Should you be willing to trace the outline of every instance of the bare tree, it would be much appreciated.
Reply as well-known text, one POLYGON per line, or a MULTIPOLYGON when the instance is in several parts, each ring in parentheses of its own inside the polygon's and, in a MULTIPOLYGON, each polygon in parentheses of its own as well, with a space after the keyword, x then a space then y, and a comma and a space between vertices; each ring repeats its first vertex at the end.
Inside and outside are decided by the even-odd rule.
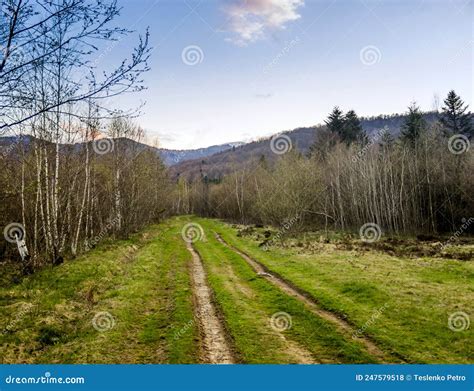
POLYGON ((120 13, 116 0, 83 1, 79 0, 3 0, 1 11, 0 45, 3 49, 0 53, 0 131, 4 131, 8 128, 31 120, 44 113, 61 113, 67 104, 84 102, 92 98, 99 106, 105 99, 124 93, 144 89, 140 75, 149 69, 147 63, 150 51, 148 44, 148 31, 140 39, 130 58, 122 60, 119 66, 109 72, 101 72, 97 69, 101 56, 111 50, 114 43, 133 32, 121 27, 110 27, 111 23, 120 13), (39 103, 37 94, 31 94, 30 81, 36 75, 38 66, 55 68, 54 76, 59 80, 67 80, 56 93, 39 103))

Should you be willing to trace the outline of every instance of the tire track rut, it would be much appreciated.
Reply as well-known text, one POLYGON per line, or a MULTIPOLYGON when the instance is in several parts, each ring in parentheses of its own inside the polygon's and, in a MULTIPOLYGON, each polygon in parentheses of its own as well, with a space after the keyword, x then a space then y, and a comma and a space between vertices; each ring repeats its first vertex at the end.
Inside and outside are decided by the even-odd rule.
POLYGON ((195 316, 198 320, 199 324, 199 328, 202 336, 203 361, 213 364, 231 364, 235 362, 231 349, 227 341, 225 329, 218 315, 218 313, 212 301, 212 292, 206 281, 206 275, 201 258, 190 242, 187 242, 186 245, 192 256, 191 273, 195 306, 195 316))
POLYGON ((228 243, 217 233, 215 233, 218 241, 236 253, 244 259, 258 275, 264 278, 287 294, 301 301, 316 315, 336 325, 337 327, 346 337, 354 339, 364 345, 368 353, 377 358, 383 363, 385 363, 388 355, 379 348, 373 341, 366 337, 358 334, 353 326, 333 313, 329 311, 322 309, 314 298, 309 294, 298 288, 275 273, 269 270, 267 267, 232 245, 228 243))

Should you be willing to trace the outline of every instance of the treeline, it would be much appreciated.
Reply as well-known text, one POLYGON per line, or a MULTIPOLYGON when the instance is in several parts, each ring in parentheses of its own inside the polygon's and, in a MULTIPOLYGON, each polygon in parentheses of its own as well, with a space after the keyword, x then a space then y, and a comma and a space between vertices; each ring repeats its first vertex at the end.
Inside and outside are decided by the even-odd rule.
POLYGON ((396 233, 436 233, 456 231, 464 222, 474 215, 474 203, 472 197, 474 186, 474 160, 470 142, 473 135, 472 118, 461 98, 452 90, 445 101, 438 121, 428 124, 416 104, 411 104, 399 137, 395 138, 387 127, 367 136, 364 131, 356 114, 352 110, 345 114, 337 107, 330 114, 323 129, 319 129, 308 156, 304 156, 293 148, 279 158, 275 164, 271 164, 263 157, 234 172, 218 183, 210 183, 205 177, 193 183, 179 182, 179 211, 233 220, 237 222, 279 225, 291 221, 292 228, 316 229, 357 230, 365 223, 376 223, 385 231, 396 233))
MULTIPOLYGON (((15 244, 15 233, 25 240, 31 260, 39 264, 47 260, 57 263, 66 255, 75 255, 91 248, 106 237, 124 238, 147 224, 158 221, 169 208, 172 188, 162 161, 154 150, 145 148, 139 142, 143 137, 143 131, 129 120, 115 119, 106 133, 112 137, 72 145, 64 144, 59 147, 59 171, 55 172, 56 144, 38 138, 18 139, 18 143, 0 162, 0 195, 2 202, 0 214, 6 235, 10 235, 10 243, 15 244)), ((2 240, 4 257, 11 255, 17 258, 17 247, 2 240)))
POLYGON ((96 1, 62 0, 3 0, 0 9, 0 134, 16 136, 8 147, 0 150, 0 221, 5 239, 0 243, 0 260, 22 258, 25 273, 45 263, 59 264, 67 256, 73 256, 92 247, 106 236, 123 237, 160 218, 167 207, 171 193, 163 164, 156 153, 134 142, 143 140, 143 131, 128 118, 138 113, 139 107, 125 112, 111 108, 110 99, 125 93, 143 90, 142 74, 147 71, 149 54, 148 33, 141 37, 129 57, 117 62, 117 68, 101 69, 102 58, 132 32, 113 25, 121 10, 115 0, 96 1))

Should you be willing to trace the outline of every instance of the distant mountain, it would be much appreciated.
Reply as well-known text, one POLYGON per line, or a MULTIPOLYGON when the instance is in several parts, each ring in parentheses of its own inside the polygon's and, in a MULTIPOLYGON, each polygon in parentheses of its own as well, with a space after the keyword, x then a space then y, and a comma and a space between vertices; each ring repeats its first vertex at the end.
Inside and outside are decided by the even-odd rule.
MULTIPOLYGON (((270 138, 267 138, 245 144, 241 142, 230 143, 191 150, 177 150, 157 148, 127 139, 125 141, 129 143, 130 150, 139 151, 144 148, 153 150, 160 155, 165 165, 169 167, 170 178, 176 179, 181 176, 190 179, 194 179, 205 176, 211 180, 218 179, 249 162, 259 159, 263 156, 269 162, 275 161, 278 155, 272 152, 270 146, 270 138)), ((361 118, 361 124, 369 136, 386 126, 394 136, 398 136, 401 127, 406 117, 403 113, 373 117, 361 118)), ((290 138, 292 148, 306 154, 315 139, 317 131, 323 126, 298 128, 290 131, 281 132, 290 138)), ((29 145, 34 138, 30 136, 18 136, 16 137, 0 137, 0 155, 7 147, 12 153, 21 137, 25 145, 29 145)), ((438 113, 434 112, 424 113, 426 121, 432 123, 438 119, 438 113)), ((81 143, 74 144, 74 149, 81 150, 81 143)), ((63 148, 72 147, 64 143, 63 148)))
MULTIPOLYGON (((238 168, 247 163, 263 157, 269 162, 275 161, 278 155, 272 152, 270 145, 271 138, 267 138, 253 142, 225 151, 203 158, 184 161, 172 166, 169 171, 172 178, 184 177, 192 180, 204 176, 211 180, 219 179, 238 168)), ((406 117, 404 114, 395 114, 393 115, 382 115, 375 117, 365 117, 361 118, 361 123, 364 129, 369 136, 386 127, 387 127, 392 135, 398 136, 402 125, 406 117)), ((289 131, 280 133, 290 137, 292 148, 298 150, 302 153, 307 153, 310 147, 315 140, 316 132, 323 127, 321 126, 299 128, 289 131)), ((438 119, 438 113, 434 112, 424 113, 426 121, 432 123, 438 119)))
MULTIPOLYGON (((177 150, 158 148, 154 147, 128 139, 120 139, 120 142, 124 141, 128 143, 132 150, 150 149, 159 154, 166 166, 170 166, 192 159, 202 159, 214 154, 218 153, 238 147, 245 143, 239 142, 229 143, 220 145, 216 145, 204 148, 189 150, 177 150)), ((35 138, 35 137, 28 135, 22 135, 18 136, 8 136, 0 137, 0 152, 14 153, 16 147, 21 145, 21 142, 27 148, 35 138)), ((80 146, 84 143, 77 143, 72 145, 74 145, 74 149, 81 150, 80 146)), ((71 144, 62 144, 60 148, 64 149, 71 146, 71 144)))
POLYGON ((218 153, 238 147, 244 144, 243 142, 234 142, 220 145, 216 145, 204 148, 195 149, 191 150, 181 150, 163 149, 159 148, 158 151, 164 162, 166 166, 171 166, 182 162, 193 159, 201 159, 209 156, 218 153))
MULTIPOLYGON (((369 136, 374 133, 386 126, 390 131, 393 136, 398 136, 401 128, 407 116, 406 114, 392 114, 390 115, 382 115, 370 117, 361 117, 361 123, 363 128, 369 136)), ((423 114, 425 120, 429 123, 433 123, 439 119, 439 112, 427 112, 423 114)))

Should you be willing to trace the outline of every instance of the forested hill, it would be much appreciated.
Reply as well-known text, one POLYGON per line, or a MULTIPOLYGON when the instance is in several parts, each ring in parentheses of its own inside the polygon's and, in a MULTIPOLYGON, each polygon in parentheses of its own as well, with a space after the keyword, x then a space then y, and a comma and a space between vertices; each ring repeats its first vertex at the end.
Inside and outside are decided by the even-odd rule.
MULTIPOLYGON (((259 159, 263 156, 270 161, 275 159, 279 156, 272 152, 270 146, 270 138, 265 138, 244 145, 220 152, 206 158, 201 158, 184 161, 170 167, 170 174, 173 179, 178 178, 178 176, 193 180, 202 175, 206 176, 211 180, 219 179, 224 175, 235 170, 245 163, 255 159, 259 159)), ((386 127, 394 137, 398 136, 401 128, 407 116, 404 114, 395 114, 391 115, 382 115, 374 117, 364 117, 360 118, 361 124, 364 130, 369 136, 386 127)), ((302 153, 307 153, 310 147, 315 142, 316 132, 323 126, 317 126, 313 127, 304 127, 282 132, 291 139, 291 145, 293 149, 297 149, 302 153)), ((434 123, 438 118, 438 112, 428 112, 423 114, 427 123, 434 123)))
MULTIPOLYGON (((175 179, 179 174, 190 179, 198 178, 202 172, 211 179, 216 179, 227 173, 232 171, 243 163, 262 156, 270 160, 274 159, 278 156, 271 152, 269 138, 247 143, 237 142, 211 146, 192 150, 176 150, 153 147, 130 139, 126 139, 131 151, 141 151, 145 149, 153 151, 159 155, 166 166, 170 167, 170 176, 175 179)), ((386 126, 394 136, 398 134, 406 116, 396 114, 365 118, 361 118, 361 123, 366 133, 370 135, 386 126)), ((303 153, 307 152, 310 146, 314 141, 318 127, 304 127, 285 132, 291 139, 292 146, 303 153)), ((11 137, 0 137, 0 151, 14 152, 20 144, 20 139, 27 148, 34 136, 13 136, 11 137)), ((62 144, 61 149, 65 150, 72 147, 78 151, 83 151, 82 143, 62 144)), ((437 113, 432 112, 424 114, 428 123, 437 120, 437 113)))
MULTIPOLYGON (((239 142, 211 146, 203 148, 188 150, 178 150, 158 148, 129 139, 125 139, 132 151, 137 151, 150 150, 155 152, 159 155, 166 166, 170 166, 192 159, 201 159, 217 153, 231 149, 238 146, 243 145, 243 143, 239 142)), ((0 151, 14 152, 20 144, 21 141, 27 149, 34 137, 27 135, 23 136, 12 136, 0 137, 0 151)), ((61 149, 65 150, 72 147, 78 151, 83 151, 82 147, 83 143, 77 143, 75 144, 62 144, 61 149)))

